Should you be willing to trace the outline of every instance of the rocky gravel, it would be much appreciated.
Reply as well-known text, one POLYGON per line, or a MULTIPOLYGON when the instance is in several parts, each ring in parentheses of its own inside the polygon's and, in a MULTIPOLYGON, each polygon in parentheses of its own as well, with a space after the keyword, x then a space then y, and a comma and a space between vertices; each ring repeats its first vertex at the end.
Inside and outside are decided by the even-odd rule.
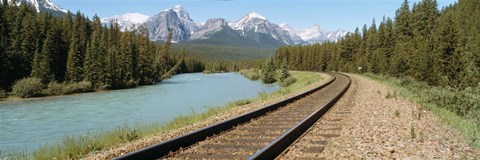
POLYGON ((344 108, 349 107, 351 112, 340 122, 345 123, 338 132, 340 137, 328 139, 324 149, 318 156, 328 159, 480 159, 480 150, 473 148, 467 144, 460 133, 444 122, 431 112, 423 109, 419 106, 408 101, 397 95, 394 89, 378 82, 358 75, 350 75, 354 82, 357 88, 350 105, 341 107, 344 108))
POLYGON ((318 107, 327 103, 334 97, 340 93, 343 88, 347 85, 348 78, 344 76, 337 76, 337 79, 331 84, 317 91, 267 114, 235 127, 218 135, 210 137, 209 139, 200 142, 184 150, 172 154, 167 158, 176 159, 246 159, 288 130, 300 122, 318 109, 318 107), (267 134, 272 135, 266 137, 261 134, 267 134))
POLYGON ((320 73, 323 79, 314 83, 313 83, 301 90, 282 96, 273 99, 260 101, 249 104, 236 107, 231 109, 226 112, 218 114, 209 119, 205 121, 201 122, 172 131, 167 133, 141 139, 130 143, 117 146, 105 151, 101 151, 90 154, 82 159, 93 159, 97 160, 110 159, 126 154, 139 149, 147 147, 151 145, 159 143, 163 141, 177 137, 185 134, 205 127, 219 122, 247 112, 255 110, 267 105, 275 103, 282 100, 287 99, 296 95, 304 92, 319 86, 327 82, 332 78, 330 75, 320 73))

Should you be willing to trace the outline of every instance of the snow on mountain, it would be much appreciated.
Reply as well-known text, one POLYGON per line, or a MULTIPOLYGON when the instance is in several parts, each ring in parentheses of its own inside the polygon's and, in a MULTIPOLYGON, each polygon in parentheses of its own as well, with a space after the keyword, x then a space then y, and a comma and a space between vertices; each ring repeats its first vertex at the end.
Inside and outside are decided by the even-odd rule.
POLYGON ((149 17, 149 16, 138 13, 127 13, 123 15, 116 15, 112 17, 108 18, 102 18, 101 20, 103 24, 110 24, 110 22, 115 21, 118 23, 121 30, 127 30, 132 28, 132 26, 138 27, 139 26, 145 22, 149 17))
MULTIPOLYGON (((33 6, 34 6, 38 13, 39 12, 43 11, 54 12, 60 12, 65 13, 68 11, 55 4, 49 0, 16 0, 16 4, 19 5, 24 1, 29 4, 33 6)), ((9 3, 12 3, 12 0, 8 0, 9 3)))
MULTIPOLYGON (((321 43, 327 41, 337 41, 347 34, 347 31, 341 30, 332 32, 324 30, 319 26, 315 25, 309 28, 296 30, 286 24, 279 25, 272 23, 265 17, 255 12, 251 12, 234 22, 229 22, 224 19, 218 18, 210 19, 206 22, 195 22, 190 18, 189 14, 182 5, 176 5, 171 8, 162 10, 156 15, 149 17, 145 15, 137 13, 129 13, 122 15, 109 18, 103 18, 101 23, 108 24, 111 20, 116 20, 122 29, 129 28, 134 25, 137 26, 142 25, 146 26, 149 32, 150 39, 156 41, 160 40, 165 41, 170 31, 173 30, 173 36, 172 41, 176 42, 194 40, 203 40, 211 38, 216 33, 220 33, 215 36, 217 39, 222 36, 226 36, 230 38, 239 36, 243 37, 242 42, 249 39, 257 43, 272 46, 302 44, 306 44, 321 43)), ((29 0, 32 1, 40 1, 38 0, 29 0)))
POLYGON ((346 35, 348 32, 344 30, 330 31, 323 30, 319 25, 315 25, 311 27, 304 29, 300 29, 295 31, 297 35, 301 37, 307 44, 322 43, 326 41, 336 42, 346 35))
POLYGON ((348 31, 344 30, 336 30, 338 31, 330 32, 327 36, 327 38, 329 41, 336 42, 348 34, 348 31))
POLYGON ((159 13, 149 18, 144 24, 149 30, 150 39, 155 41, 160 40, 165 40, 169 34, 170 30, 173 30, 173 36, 172 40, 175 42, 186 40, 190 37, 190 35, 194 33, 198 28, 197 24, 189 17, 189 15, 182 6, 176 5, 172 8, 163 10, 159 13))
POLYGON ((299 29, 297 32, 297 33, 303 40, 307 41, 313 39, 323 38, 327 31, 325 31, 318 25, 314 25, 314 26, 309 28, 303 29, 299 29))
POLYGON ((304 41, 298 34, 297 36, 296 30, 291 27, 287 24, 283 23, 284 24, 280 24, 279 27, 288 32, 294 44, 300 44, 304 42, 304 41))
POLYGON ((253 12, 249 13, 239 20, 233 23, 229 24, 232 28, 240 32, 242 36, 249 36, 246 34, 253 32, 258 33, 262 33, 270 36, 274 39, 286 44, 293 44, 293 42, 291 38, 289 33, 276 24, 272 23, 269 21, 263 16, 259 15, 260 14, 253 12))
POLYGON ((227 21, 225 19, 219 18, 215 18, 207 20, 207 22, 195 32, 191 35, 190 40, 201 39, 207 39, 211 37, 215 33, 224 29, 231 29, 228 25, 227 21))

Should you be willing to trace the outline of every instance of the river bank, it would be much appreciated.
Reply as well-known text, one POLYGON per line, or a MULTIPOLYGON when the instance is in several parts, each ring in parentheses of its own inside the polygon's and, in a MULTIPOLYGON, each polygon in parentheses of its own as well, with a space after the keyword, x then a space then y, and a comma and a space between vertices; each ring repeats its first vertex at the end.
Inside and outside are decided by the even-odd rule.
MULTIPOLYGON (((212 117, 212 116, 238 106, 246 104, 250 104, 256 101, 263 101, 274 96, 286 95, 306 86, 314 83, 319 80, 321 76, 316 73, 306 72, 294 73, 298 78, 304 80, 285 88, 281 89, 272 94, 268 92, 262 92, 253 98, 249 98, 241 100, 229 100, 229 105, 216 105, 212 104, 207 106, 220 106, 218 107, 202 107, 198 109, 187 108, 181 115, 175 114, 169 114, 175 118, 166 122, 158 123, 158 120, 149 122, 139 123, 131 123, 128 125, 119 126, 114 128, 108 127, 104 129, 93 132, 89 132, 80 136, 68 136, 56 142, 45 145, 32 153, 20 151, 10 156, 17 157, 22 157, 19 159, 50 159, 53 157, 60 159, 78 159, 90 153, 95 153, 107 150, 113 146, 133 142, 154 135, 162 135, 168 133, 172 130, 196 123, 212 117)), ((116 100, 111 98, 120 98, 126 100, 117 94, 131 95, 129 99, 135 100, 140 99, 145 102, 145 97, 137 97, 148 95, 157 95, 152 92, 148 91, 142 94, 135 94, 129 93, 135 91, 153 87, 141 87, 135 89, 116 91, 104 93, 106 95, 111 95, 105 98, 110 102, 117 102, 122 100, 116 100)), ((171 86, 178 89, 177 85, 182 85, 186 83, 192 83, 192 85, 201 86, 205 89, 212 91, 207 85, 199 85, 198 78, 190 77, 188 81, 165 82, 167 85, 160 85, 157 87, 164 87, 171 86)), ((197 97, 200 95, 207 95, 203 92, 198 94, 189 96, 182 94, 175 96, 179 98, 184 97, 197 97)), ((148 115, 140 114, 144 117, 163 117, 152 113, 156 111, 148 111, 148 115)), ((114 111, 125 111, 126 113, 120 115, 130 116, 134 112, 122 109, 117 109, 114 111)), ((220 78, 223 74, 204 75, 206 76, 220 78)), ((224 84, 227 86, 238 87, 238 84, 224 84)), ((66 96, 60 98, 74 98, 78 96, 66 96)), ((106 107, 95 106, 95 108, 101 109, 106 107)), ((168 110, 162 109, 162 112, 169 113, 168 110)), ((67 100, 70 103, 76 103, 75 101, 67 100)), ((218 86, 219 82, 211 82, 218 86)), ((99 100, 89 100, 93 103, 99 100)), ((179 89, 190 93, 191 91, 179 89)), ((253 82, 256 84, 262 84, 259 82, 253 82)), ((220 87, 223 91, 226 87, 220 87)), ((221 95, 225 95, 225 93, 217 93, 221 95)), ((138 104, 134 102, 127 104, 138 104)), ((112 117, 114 121, 119 121, 112 117)), ((84 107, 74 107, 77 108, 86 108, 84 107)), ((217 96, 208 96, 214 98, 217 96)), ((139 110, 134 108, 135 112, 139 110)), ((236 77, 241 75, 235 74, 236 77)), ((186 87, 191 89, 194 87, 186 87)), ((89 93, 94 95, 97 93, 89 93)), ((110 125, 113 123, 105 123, 110 125)), ((127 105, 122 103, 121 105, 127 105)), ((98 98, 98 96, 93 97, 98 98)))
POLYGON ((110 159, 136 150, 173 138, 224 120, 240 114, 245 113, 276 102, 283 100, 321 85, 333 78, 330 75, 310 72, 292 72, 292 76, 296 78, 297 82, 287 87, 281 89, 271 94, 260 94, 255 98, 248 100, 237 101, 228 105, 202 113, 181 117, 172 122, 169 123, 170 128, 168 129, 140 139, 135 141, 117 145, 105 150, 92 152, 87 156, 81 159, 110 159))
MULTIPOLYGON (((128 141, 136 139, 136 135, 141 137, 149 132, 140 132, 139 128, 147 128, 148 124, 159 123, 155 126, 174 120, 178 116, 204 112, 217 106, 223 106, 234 101, 256 97, 260 93, 268 94, 280 88, 275 85, 266 85, 256 81, 251 81, 238 74, 233 73, 211 74, 194 73, 177 75, 159 85, 146 86, 129 89, 104 92, 96 92, 66 96, 33 99, 11 102, 0 103, 0 150, 5 157, 10 151, 16 150, 32 152, 38 149, 41 144, 45 147, 68 141, 74 141, 75 137, 95 135, 112 130, 120 130, 114 134, 119 136, 111 140, 112 142, 119 141, 128 141), (135 134, 128 132, 136 129, 135 134)), ((109 141, 95 143, 94 148, 100 148, 108 145, 109 141)))

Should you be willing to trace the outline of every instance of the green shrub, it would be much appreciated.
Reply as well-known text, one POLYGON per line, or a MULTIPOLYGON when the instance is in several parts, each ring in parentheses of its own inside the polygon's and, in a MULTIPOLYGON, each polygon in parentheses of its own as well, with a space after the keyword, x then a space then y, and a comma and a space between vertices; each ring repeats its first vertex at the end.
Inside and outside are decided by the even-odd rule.
POLYGON ((59 83, 55 81, 50 82, 47 86, 47 89, 44 90, 43 93, 49 95, 64 95, 65 93, 66 84, 64 83, 59 83))
POLYGON ((44 90, 43 93, 49 95, 63 95, 76 93, 80 93, 93 91, 92 86, 92 84, 93 83, 84 81, 75 83, 59 83, 55 81, 48 83, 47 89, 44 90))
POLYGON ((71 83, 67 85, 65 90, 65 94, 80 93, 93 91, 92 87, 92 83, 87 81, 81 81, 83 82, 71 83))
POLYGON ((283 81, 278 84, 282 87, 286 87, 290 86, 290 85, 295 83, 296 81, 297 80, 293 77, 291 76, 287 78, 283 81))
POLYGON ((256 80, 260 79, 260 76, 258 72, 258 69, 244 69, 246 70, 241 70, 240 73, 241 74, 245 77, 251 80, 256 80))
POLYGON ((14 85, 12 87, 12 93, 14 96, 18 96, 24 98, 32 97, 41 95, 44 86, 39 78, 35 78, 29 77, 31 78, 26 78, 16 81, 14 85))
POLYGON ((4 91, 6 90, 0 89, 0 99, 6 98, 7 96, 6 92, 4 91))

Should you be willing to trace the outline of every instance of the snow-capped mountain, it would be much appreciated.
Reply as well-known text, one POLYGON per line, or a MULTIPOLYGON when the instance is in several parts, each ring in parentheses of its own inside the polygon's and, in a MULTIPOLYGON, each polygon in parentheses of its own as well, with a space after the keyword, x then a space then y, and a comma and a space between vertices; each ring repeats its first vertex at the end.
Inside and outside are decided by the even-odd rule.
MULTIPOLYGON (((55 14, 64 14, 68 11, 59 6, 55 4, 49 0, 15 0, 17 5, 19 5, 24 1, 35 8, 37 12, 49 12, 55 14)), ((9 3, 13 3, 13 0, 8 0, 9 3)))
POLYGON ((165 40, 169 34, 170 30, 173 30, 173 36, 172 41, 177 42, 187 40, 193 32, 195 32, 198 28, 197 24, 191 20, 188 14, 182 6, 177 5, 172 8, 163 10, 159 13, 149 18, 144 24, 149 30, 150 39, 155 41, 160 40, 165 40))
POLYGON ((326 31, 322 29, 319 25, 313 25, 315 26, 309 28, 296 30, 296 34, 302 38, 307 44, 321 43, 327 41, 335 42, 339 40, 347 34, 348 32, 344 30, 339 30, 331 32, 332 31, 326 31))
POLYGON ((294 44, 300 44, 304 43, 304 41, 296 32, 296 30, 291 27, 287 24, 284 23, 279 25, 282 29, 288 32, 294 44))
POLYGON ((238 20, 232 23, 228 23, 225 19, 218 18, 210 19, 206 22, 202 23, 193 21, 183 6, 176 5, 171 8, 162 10, 157 14, 148 18, 148 16, 134 13, 128 13, 124 15, 101 19, 106 23, 114 19, 119 23, 120 27, 125 28, 129 28, 133 25, 138 26, 141 24, 147 27, 149 31, 150 39, 156 41, 160 40, 165 41, 170 31, 173 30, 173 42, 191 41, 206 40, 212 38, 218 43, 220 39, 226 41, 230 40, 244 44, 260 44, 269 47, 277 47, 283 45, 308 44, 319 43, 327 41, 337 41, 348 33, 344 30, 340 30, 332 32, 323 30, 317 25, 310 28, 296 30, 286 24, 278 25, 269 21, 266 17, 254 12, 250 12, 238 20))
POLYGON ((207 39, 211 37, 214 34, 222 30, 227 29, 231 29, 228 25, 227 21, 225 19, 219 18, 215 18, 211 19, 208 19, 206 23, 190 36, 189 40, 202 39, 207 39))
POLYGON ((131 29, 133 25, 134 26, 137 27, 145 22, 149 17, 149 16, 138 13, 127 13, 123 15, 116 15, 112 17, 108 18, 101 18, 102 24, 106 24, 109 25, 111 21, 112 22, 116 21, 119 25, 122 30, 131 29))
POLYGON ((231 27, 236 30, 240 32, 242 36, 247 37, 257 37, 257 35, 252 35, 252 33, 259 34, 264 37, 259 37, 258 41, 261 42, 263 38, 271 39, 271 38, 285 44, 293 44, 293 42, 291 38, 289 33, 276 24, 272 23, 269 21, 263 16, 259 15, 260 14, 253 12, 249 13, 239 20, 235 22, 230 24, 231 27))
POLYGON ((327 40, 332 42, 336 42, 344 37, 348 34, 348 31, 344 30, 336 30, 338 31, 329 32, 329 34, 327 34, 327 40))

